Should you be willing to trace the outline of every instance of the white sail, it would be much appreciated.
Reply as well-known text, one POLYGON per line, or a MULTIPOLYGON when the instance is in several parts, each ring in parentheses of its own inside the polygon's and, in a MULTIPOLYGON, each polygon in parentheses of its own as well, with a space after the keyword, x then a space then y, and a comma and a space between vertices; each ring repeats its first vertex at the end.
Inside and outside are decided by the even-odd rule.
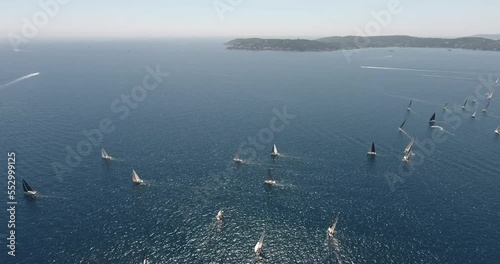
POLYGON ((276 144, 275 145, 274 143, 273 148, 271 155, 278 156, 279 154, 276 144))
POLYGON ((141 179, 140 178, 134 169, 132 171, 132 181, 135 183, 143 183, 143 180, 141 179))
POLYGON ((327 232, 329 237, 333 237, 335 232, 336 226, 338 221, 339 215, 341 213, 338 213, 334 221, 331 226, 327 229, 327 232))
POLYGON ((405 154, 408 153, 408 152, 412 147, 414 143, 414 139, 412 139, 412 140, 407 146, 404 151, 405 154))
POLYGON ((221 221, 223 216, 223 210, 221 210, 223 209, 219 210, 216 216, 216 220, 219 221, 221 221))
POLYGON ((112 158, 105 150, 103 147, 101 150, 101 156, 102 158, 107 160, 111 160, 112 158))
POLYGON ((261 254, 263 245, 263 241, 264 239, 265 233, 263 232, 260 237, 258 242, 256 244, 254 248, 254 252, 256 256, 259 256, 261 254))

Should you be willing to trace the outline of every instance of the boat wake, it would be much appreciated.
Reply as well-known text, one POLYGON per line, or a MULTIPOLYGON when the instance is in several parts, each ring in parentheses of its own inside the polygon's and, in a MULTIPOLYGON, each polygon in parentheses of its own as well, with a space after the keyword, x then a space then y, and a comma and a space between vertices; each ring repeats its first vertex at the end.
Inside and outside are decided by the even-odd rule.
POLYGON ((372 66, 360 66, 360 68, 365 69, 385 70, 397 71, 401 71, 420 72, 427 72, 446 73, 456 73, 461 74, 461 72, 447 71, 439 70, 425 69, 405 68, 390 67, 372 66))
POLYGON ((37 73, 32 73, 25 76, 19 78, 7 83, 0 86, 0 88, 3 88, 11 85, 29 78, 36 76, 40 74, 39 72, 35 72, 37 73))
POLYGON ((439 129, 439 130, 444 132, 450 135, 454 136, 454 134, 444 129, 443 127, 434 125, 430 127, 434 129, 439 129))
POLYGON ((461 77, 453 76, 437 75, 423 74, 419 75, 425 77, 437 78, 450 79, 467 80, 476 80, 478 79, 467 77, 461 77))

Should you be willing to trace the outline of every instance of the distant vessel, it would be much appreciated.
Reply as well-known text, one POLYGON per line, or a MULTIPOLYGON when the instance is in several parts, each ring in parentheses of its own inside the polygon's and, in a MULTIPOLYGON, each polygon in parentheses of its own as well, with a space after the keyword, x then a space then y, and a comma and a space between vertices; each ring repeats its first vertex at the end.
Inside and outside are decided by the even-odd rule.
POLYGON ((331 224, 327 230, 327 233, 329 237, 333 237, 335 232, 336 226, 338 221, 339 215, 341 213, 338 213, 332 224, 331 224))
POLYGON ((409 145, 405 148, 405 154, 403 158, 402 157, 402 161, 406 162, 410 162, 409 161, 412 151, 412 150, 414 143, 414 141, 413 138, 409 145))
POLYGON ((106 152, 104 148, 102 148, 101 151, 101 155, 102 159, 108 160, 112 160, 112 157, 106 152))
POLYGON ((149 263, 147 259, 147 256, 144 252, 143 259, 141 262, 141 264, 148 264, 149 263))
POLYGON ((223 209, 219 210, 216 216, 216 220, 218 221, 222 221, 223 215, 223 210, 221 210, 223 209))
POLYGON ((237 153, 233 159, 234 162, 237 163, 243 163, 243 161, 240 157, 238 153, 237 153))
POLYGON ((279 156, 279 154, 276 144, 273 144, 273 147, 271 155, 274 156, 279 156))
POLYGON ((492 92, 488 94, 487 99, 487 100, 491 100, 493 96, 494 92, 493 90, 492 92))
POLYGON ((500 127, 499 125, 495 131, 496 134, 500 134, 500 127))
POLYGON ((486 107, 482 109, 482 112, 487 112, 487 110, 491 102, 492 101, 488 101, 486 106, 484 106, 486 107))
POLYGON ((28 195, 34 196, 37 192, 29 186, 27 182, 23 179, 22 178, 23 189, 24 193, 28 195))
POLYGON ((376 151, 374 141, 371 146, 371 148, 367 153, 367 155, 374 156, 376 155, 376 151))
POLYGON ((473 105, 474 104, 476 103, 476 99, 475 97, 472 101, 473 105))
POLYGON ((403 129, 404 124, 405 126, 406 118, 402 123, 399 128, 399 131, 401 132, 405 131, 403 129))
POLYGON ((448 102, 441 108, 444 110, 448 109, 447 108, 448 102))
POLYGON ((254 253, 256 257, 257 255, 257 257, 261 255, 262 251, 264 238, 265 234, 265 232, 263 232, 260 237, 258 242, 256 244, 254 248, 254 253))
POLYGON ((435 120, 436 116, 435 112, 431 117, 429 121, 430 124, 434 124, 436 121, 435 120))
POLYGON ((263 182, 270 185, 275 185, 276 183, 276 182, 274 179, 273 181, 271 169, 268 169, 268 172, 267 179, 263 182))
POLYGON ((133 168, 131 175, 133 183, 140 184, 142 184, 144 181, 141 179, 140 178, 137 174, 135 170, 133 168))
POLYGON ((465 110, 467 104, 467 100, 465 100, 464 105, 463 103, 462 109, 465 110))
POLYGON ((471 116, 473 118, 475 118, 476 117, 477 109, 478 111, 477 107, 475 111, 471 116))
POLYGON ((412 100, 410 100, 410 102, 408 106, 407 107, 407 111, 410 112, 411 110, 412 100))
POLYGON ((499 76, 495 82, 496 85, 499 81, 500 77, 499 76))

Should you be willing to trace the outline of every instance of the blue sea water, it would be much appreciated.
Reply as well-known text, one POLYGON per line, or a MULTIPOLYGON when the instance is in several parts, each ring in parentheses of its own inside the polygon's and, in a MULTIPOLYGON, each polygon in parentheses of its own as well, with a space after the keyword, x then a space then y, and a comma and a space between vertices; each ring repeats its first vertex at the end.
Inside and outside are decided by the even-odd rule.
POLYGON ((7 201, 7 151, 16 152, 17 189, 21 190, 20 177, 26 179, 39 194, 33 200, 19 192, 16 196, 16 257, 7 256, 7 204, 0 216, 0 263, 139 263, 144 252, 152 263, 253 263, 253 246, 265 230, 263 263, 498 263, 500 259, 500 174, 499 159, 500 137, 493 132, 500 124, 500 103, 496 93, 487 114, 480 111, 486 102, 484 87, 476 104, 462 111, 460 107, 466 97, 474 95, 482 77, 492 82, 500 75, 500 53, 476 51, 433 49, 369 49, 352 52, 258 52, 225 50, 224 40, 182 40, 102 41, 33 41, 23 52, 15 53, 5 45, 0 51, 0 86, 36 71, 40 74, 0 88, 0 137, 3 201, 7 201), (66 161, 67 147, 74 149, 85 137, 81 131, 96 129, 103 118, 110 119, 115 130, 104 135, 99 146, 94 146, 78 165, 59 175, 53 169, 54 162, 70 167, 66 161), (110 105, 142 83, 148 66, 169 73, 156 89, 150 90, 124 120, 110 105), (249 138, 257 139, 259 146, 241 154, 247 163, 236 167, 231 158, 249 138), (266 134, 274 117, 285 109, 292 116, 281 131, 266 134), (417 138, 415 154, 407 166, 400 161, 411 136, 417 138), (327 240, 326 230, 338 212, 340 216, 334 240, 327 240), (146 182, 145 186, 133 186, 129 177, 133 167, 146 182), (270 188, 262 184, 270 167, 279 185, 270 188), (117 160, 105 163, 99 156, 101 145, 117 160), (377 146, 377 158, 367 158, 366 153, 373 140, 377 146), (273 161, 269 155, 274 142, 283 155, 273 161), (444 131, 429 126, 428 121, 433 112, 444 131), (222 224, 215 223, 215 215, 223 207, 225 217, 222 224), (405 135, 397 129, 405 118, 405 135), (475 120, 469 117, 477 106, 479 111, 475 120), (413 99, 412 112, 406 112, 406 105, 413 99), (450 111, 443 111, 442 106, 448 102, 450 111), (264 135, 265 143, 258 140, 264 135))

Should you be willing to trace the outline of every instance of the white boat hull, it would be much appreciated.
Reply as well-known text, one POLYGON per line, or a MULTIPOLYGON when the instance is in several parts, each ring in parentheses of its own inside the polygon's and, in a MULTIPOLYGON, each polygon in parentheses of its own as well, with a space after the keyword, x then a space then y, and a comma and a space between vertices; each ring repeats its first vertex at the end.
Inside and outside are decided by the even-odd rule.
POLYGON ((32 196, 36 195, 37 192, 35 191, 26 191, 25 194, 32 196))
POLYGON ((376 152, 367 152, 367 155, 372 156, 376 156, 376 152))
POLYGON ((238 158, 235 158, 232 160, 236 163, 243 163, 243 160, 238 158))
POLYGON ((276 183, 276 181, 274 180, 265 180, 264 183, 270 185, 275 185, 276 183))

